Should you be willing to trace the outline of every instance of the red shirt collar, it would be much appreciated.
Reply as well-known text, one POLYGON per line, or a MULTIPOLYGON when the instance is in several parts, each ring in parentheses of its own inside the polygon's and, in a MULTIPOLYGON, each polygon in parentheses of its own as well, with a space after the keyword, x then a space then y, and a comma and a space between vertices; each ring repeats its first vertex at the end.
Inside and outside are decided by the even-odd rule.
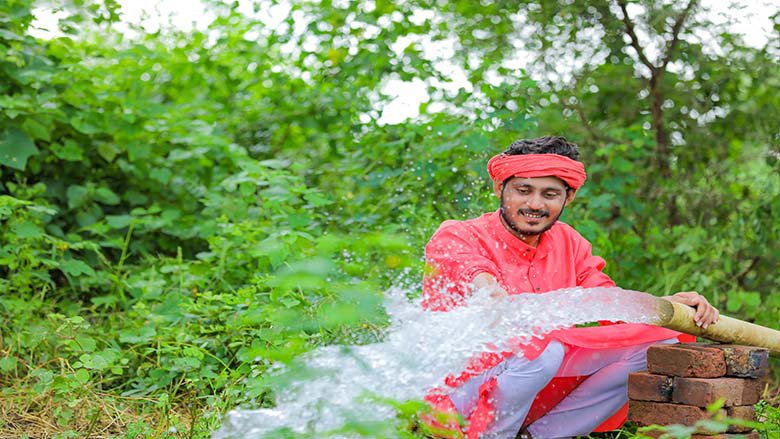
POLYGON ((555 226, 549 230, 541 234, 540 239, 536 247, 531 246, 508 231, 501 221, 500 210, 496 210, 492 215, 491 219, 493 224, 496 237, 499 243, 505 243, 511 248, 516 249, 517 255, 524 259, 531 261, 536 257, 541 258, 546 257, 550 248, 550 238, 549 233, 555 226))

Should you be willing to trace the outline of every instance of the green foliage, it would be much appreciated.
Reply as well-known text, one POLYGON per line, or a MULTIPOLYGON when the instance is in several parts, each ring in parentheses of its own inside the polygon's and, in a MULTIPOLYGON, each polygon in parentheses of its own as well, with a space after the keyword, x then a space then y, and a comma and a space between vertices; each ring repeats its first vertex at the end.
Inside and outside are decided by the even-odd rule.
MULTIPOLYGON (((77 1, 67 6, 58 36, 40 40, 30 33, 37 5, 30 0, 0 3, 0 379, 2 400, 29 407, 32 394, 49 397, 61 436, 85 436, 107 422, 96 400, 138 408, 120 428, 123 437, 208 435, 229 407, 270 405, 272 392, 265 378, 268 368, 322 344, 371 342, 380 337, 385 322, 381 291, 396 283, 416 289, 422 270, 422 246, 442 220, 472 217, 496 208, 484 167, 488 158, 518 138, 560 133, 579 143, 590 176, 564 218, 593 242, 595 251, 609 261, 607 271, 621 286, 663 294, 695 288, 730 315, 774 327, 777 321, 780 253, 770 244, 780 240, 779 120, 768 109, 780 105, 777 43, 755 50, 696 10, 670 59, 677 67, 663 70, 654 84, 627 44, 624 21, 610 2, 401 2, 291 3, 291 12, 276 29, 239 11, 238 4, 209 3, 216 18, 206 30, 117 31, 120 8, 114 1, 77 1), (418 119, 394 125, 379 124, 388 79, 422 80, 430 95, 418 119), (454 49, 446 61, 462 69, 470 84, 453 92, 427 45, 452 41, 454 49), (525 71, 512 67, 517 42, 525 45, 531 62, 525 71), (687 35, 710 28, 720 52, 687 35), (662 119, 654 119, 650 110, 658 95, 662 98, 662 119), (569 61, 581 67, 567 76, 562 67, 569 61), (591 31, 604 38, 582 41, 591 31)), ((631 18, 664 44, 681 9, 675 2, 641 1, 644 12, 631 18)), ((376 437, 413 437, 419 406, 388 401, 399 410, 399 425, 363 425, 357 420, 344 428, 376 437)), ((778 410, 762 404, 767 435, 778 410)))

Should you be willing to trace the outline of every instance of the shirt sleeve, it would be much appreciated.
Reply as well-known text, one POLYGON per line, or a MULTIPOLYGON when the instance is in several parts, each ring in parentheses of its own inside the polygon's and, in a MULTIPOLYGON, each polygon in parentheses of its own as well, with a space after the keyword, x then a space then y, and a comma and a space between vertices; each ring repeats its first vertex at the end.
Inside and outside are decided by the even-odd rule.
POLYGON ((576 246, 577 249, 575 257, 576 277, 577 286, 588 288, 597 287, 615 287, 614 281, 602 271, 606 264, 604 259, 598 256, 592 255, 592 245, 582 236, 577 233, 575 235, 578 242, 576 246))
POLYGON ((494 262, 485 256, 478 238, 465 226, 458 222, 452 221, 446 221, 440 227, 425 247, 426 268, 423 280, 423 306, 432 310, 442 311, 463 304, 470 291, 470 285, 476 275, 483 273, 488 273, 498 277, 499 270, 494 262))

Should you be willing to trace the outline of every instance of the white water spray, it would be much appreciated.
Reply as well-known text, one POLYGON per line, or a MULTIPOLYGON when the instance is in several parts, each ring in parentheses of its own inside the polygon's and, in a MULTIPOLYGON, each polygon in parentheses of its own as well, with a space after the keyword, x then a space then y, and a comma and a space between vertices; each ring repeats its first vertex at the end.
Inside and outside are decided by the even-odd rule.
POLYGON ((388 292, 386 306, 392 322, 383 342, 360 346, 330 346, 317 349, 305 355, 302 360, 307 370, 313 372, 308 378, 295 381, 277 393, 276 407, 272 409, 234 410, 228 413, 224 425, 213 435, 213 439, 272 438, 295 436, 352 438, 365 437, 355 433, 334 433, 350 420, 392 422, 396 413, 390 406, 365 397, 369 395, 401 401, 422 399, 429 389, 443 386, 446 375, 462 371, 469 360, 484 351, 504 351, 501 341, 512 339, 530 340, 553 330, 600 320, 646 323, 654 320, 654 296, 615 288, 569 288, 542 294, 525 294, 496 299, 478 292, 473 295, 466 306, 457 307, 448 312, 432 312, 423 310, 418 302, 409 302, 401 290, 393 289, 388 292))

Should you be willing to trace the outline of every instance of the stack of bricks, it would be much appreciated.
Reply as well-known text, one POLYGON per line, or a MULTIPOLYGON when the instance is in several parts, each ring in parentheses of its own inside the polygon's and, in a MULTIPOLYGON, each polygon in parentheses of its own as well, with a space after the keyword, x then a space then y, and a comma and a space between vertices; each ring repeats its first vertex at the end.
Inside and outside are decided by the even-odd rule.
MULTIPOLYGON (((755 420, 754 404, 760 399, 768 369, 768 353, 767 349, 744 346, 691 343, 671 345, 654 345, 649 348, 647 354, 647 371, 630 374, 628 387, 629 403, 629 420, 640 426, 679 424, 693 426, 697 421, 711 418, 704 408, 722 398, 726 399, 719 413, 733 419, 755 420)), ((708 439, 742 437, 751 439, 760 437, 748 427, 731 425, 726 433, 715 434, 699 430, 691 439, 708 439)))

